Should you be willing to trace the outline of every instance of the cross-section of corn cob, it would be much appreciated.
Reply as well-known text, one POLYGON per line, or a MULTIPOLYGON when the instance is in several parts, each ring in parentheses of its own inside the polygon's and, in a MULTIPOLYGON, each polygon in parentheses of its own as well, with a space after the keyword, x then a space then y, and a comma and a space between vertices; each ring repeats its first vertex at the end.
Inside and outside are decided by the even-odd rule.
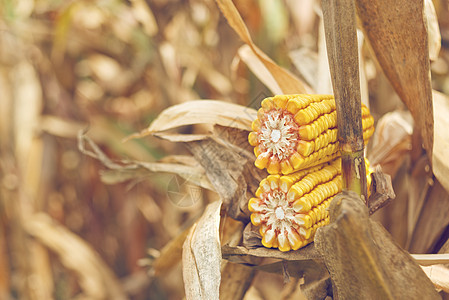
MULTIPOLYGON (((266 247, 278 248, 282 251, 296 250, 312 242, 315 233, 318 228, 329 223, 329 214, 327 209, 334 196, 342 190, 341 169, 341 162, 339 157, 331 161, 287 175, 270 175, 261 181, 254 198, 249 199, 248 207, 251 212, 251 221, 255 226, 259 226, 259 230, 262 237, 262 244, 266 247)), ((368 188, 371 181, 371 172, 368 160, 365 159, 367 174, 368 188)))
MULTIPOLYGON (((336 107, 334 97, 330 95, 307 95, 281 95, 267 98, 262 101, 257 118, 252 124, 252 131, 249 135, 249 143, 253 146, 256 157, 255 165, 261 169, 266 168, 270 174, 287 174, 331 160, 339 156, 339 147, 337 133, 336 107)), ((374 131, 374 120, 366 106, 362 106, 362 115, 363 137, 366 144, 374 131)))
POLYGON ((278 248, 282 251, 296 250, 312 242, 317 228, 329 223, 329 217, 327 208, 333 197, 340 192, 342 187, 340 159, 336 159, 330 162, 325 163, 287 175, 270 175, 261 181, 256 193, 256 197, 249 200, 248 206, 251 213, 251 222, 256 226, 260 226, 259 230, 262 237, 262 244, 266 247, 278 248))

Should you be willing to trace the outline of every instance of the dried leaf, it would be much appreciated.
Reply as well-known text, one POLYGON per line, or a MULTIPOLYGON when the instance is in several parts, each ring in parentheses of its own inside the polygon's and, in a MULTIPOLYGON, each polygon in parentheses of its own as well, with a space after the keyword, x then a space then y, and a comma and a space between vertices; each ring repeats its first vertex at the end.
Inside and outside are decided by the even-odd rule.
POLYGON ((284 276, 284 280, 288 280, 289 277, 298 278, 304 278, 305 284, 307 287, 310 284, 328 280, 327 284, 322 285, 324 293, 330 285, 329 274, 323 261, 306 260, 300 261, 281 261, 273 263, 255 266, 256 270, 278 274, 284 276))
POLYGON ((371 215, 375 212, 389 203, 393 199, 396 197, 392 186, 391 177, 388 175, 383 173, 380 166, 377 166, 374 172, 371 176, 372 180, 370 189, 371 193, 368 202, 369 214, 371 215))
MULTIPOLYGON (((302 291, 301 286, 304 282, 302 281, 305 281, 298 278, 294 278, 291 280, 285 285, 280 296, 282 300, 304 300, 311 299, 310 297, 306 297, 305 293, 302 291)), ((325 298, 325 294, 321 299, 325 298)))
POLYGON ((182 253, 182 246, 192 227, 190 227, 183 231, 175 237, 166 245, 162 249, 159 256, 151 263, 151 267, 154 272, 155 276, 160 276, 171 269, 176 264, 181 261, 182 253))
POLYGON ((261 50, 254 44, 249 33, 248 29, 242 19, 238 11, 231 0, 217 0, 220 9, 228 21, 230 25, 236 32, 244 42, 250 46, 254 53, 266 67, 275 79, 284 94, 310 93, 311 88, 291 73, 278 65, 272 60, 261 50))
POLYGON ((259 80, 275 95, 282 94, 282 91, 274 77, 253 51, 249 45, 245 44, 238 49, 238 54, 241 59, 248 67, 259 80))
POLYGON ((427 266, 441 264, 449 264, 449 254, 443 253, 445 254, 411 254, 411 255, 417 262, 418 263, 423 266, 427 266))
POLYGON ((257 169, 254 165, 255 158, 247 139, 248 133, 249 132, 233 128, 222 127, 213 135, 204 140, 185 143, 189 150, 203 167, 208 177, 216 192, 219 194, 230 217, 247 222, 250 216, 247 206, 248 199, 254 194, 260 182, 266 174, 265 171, 257 169))
MULTIPOLYGON (((295 66, 301 75, 306 81, 309 85, 313 86, 316 93, 319 94, 332 94, 332 89, 324 92, 317 89, 321 87, 317 83, 317 77, 318 69, 317 71, 318 63, 318 56, 316 52, 310 49, 305 47, 300 48, 289 52, 289 56, 295 66)), ((329 74, 329 70, 327 70, 327 74, 329 74)), ((329 75, 328 77, 329 81, 330 79, 329 75)), ((326 58, 327 61, 327 55, 326 58)))
POLYGON ((411 135, 413 131, 413 122, 410 113, 402 111, 393 111, 395 112, 388 113, 381 117, 377 123, 376 130, 370 143, 369 151, 367 156, 371 164, 374 165, 380 164, 385 173, 389 174, 394 177, 398 169, 402 164, 411 147, 411 135))
POLYGON ((447 293, 449 293, 449 269, 443 266, 437 265, 433 266, 423 266, 422 268, 423 270, 432 282, 437 289, 442 290, 447 293))
POLYGON ((161 137, 161 131, 164 131, 182 126, 197 124, 218 124, 224 126, 246 130, 251 130, 251 123, 256 118, 257 112, 251 108, 221 101, 209 100, 198 100, 194 101, 189 101, 178 105, 172 106, 162 112, 152 123, 149 127, 139 133, 130 136, 127 138, 140 138, 150 134, 157 134, 161 137))
POLYGON ((55 224, 49 216, 43 213, 39 213, 26 218, 24 225, 25 230, 48 248, 57 253, 63 265, 67 268, 75 272, 79 278, 79 282, 84 294, 92 299, 127 299, 118 280, 108 266, 104 263, 99 255, 83 240, 61 225, 55 224))
POLYGON ((131 179, 144 177, 155 172, 160 172, 176 174, 182 177, 187 181, 196 185, 213 191, 214 189, 206 175, 204 170, 199 164, 195 165, 184 165, 171 163, 149 162, 145 162, 133 160, 122 160, 118 162, 115 162, 108 158, 106 154, 82 131, 80 131, 78 137, 78 148, 83 153, 102 162, 104 166, 111 170, 101 172, 102 180, 108 184, 113 184, 131 179), (91 151, 86 147, 86 143, 90 147, 91 151))
POLYGON ((380 65, 397 93, 413 115, 416 127, 420 129, 424 147, 429 157, 432 158, 433 140, 433 120, 432 95, 429 66, 428 39, 423 14, 424 4, 420 1, 400 0, 396 1, 380 0, 356 0, 357 10, 365 35, 371 46, 380 65))
MULTIPOLYGON (((414 163, 409 172, 411 174, 404 174, 403 176, 408 182, 406 189, 408 194, 407 196, 408 200, 407 219, 407 249, 410 249, 410 244, 413 243, 413 232, 417 229, 416 227, 420 217, 425 209, 426 204, 429 193, 432 188, 433 180, 433 174, 432 174, 429 161, 426 155, 421 155, 414 163)), ((416 238, 420 240, 425 237, 416 236, 416 238)))
POLYGON ((331 296, 332 290, 332 285, 330 276, 328 273, 324 273, 324 275, 320 278, 318 280, 312 281, 309 283, 304 283, 301 287, 306 297, 306 299, 329 299, 328 296, 331 296))
POLYGON ((363 54, 364 36, 363 32, 361 30, 357 29, 357 41, 358 47, 359 69, 360 86, 361 94, 361 102, 367 106, 367 107, 371 107, 369 105, 369 92, 367 76, 366 77, 365 62, 364 56, 363 54))
POLYGON ((221 262, 221 253, 219 235, 220 213, 221 201, 217 201, 208 205, 203 215, 197 223, 192 228, 184 243, 182 256, 184 284, 187 300, 194 299, 219 299, 219 290, 221 278, 220 268, 221 262))
POLYGON ((244 247, 251 249, 252 248, 263 247, 263 245, 261 242, 262 237, 258 229, 258 227, 254 226, 250 221, 246 226, 243 232, 243 239, 242 243, 244 247))
POLYGON ((222 248, 222 254, 223 258, 236 263, 244 263, 250 265, 254 265, 254 262, 261 258, 268 258, 277 259, 285 261, 292 261, 321 260, 322 258, 321 256, 315 248, 313 243, 304 247, 297 251, 282 252, 277 249, 273 249, 262 247, 251 249, 245 248, 247 247, 237 246, 233 247, 225 244, 222 248))
POLYGON ((330 72, 329 62, 326 43, 324 27, 324 23, 322 13, 320 13, 319 25, 318 32, 318 50, 317 73, 316 82, 312 86, 317 93, 324 94, 333 94, 333 90, 331 77, 330 72))
POLYGON ((439 25, 437 16, 434 5, 432 0, 424 0, 424 15, 425 15, 428 34, 429 56, 430 60, 434 61, 438 59, 439 54, 441 47, 441 37, 439 25))
POLYGON ((256 273, 254 269, 244 265, 227 262, 223 269, 221 277, 220 294, 220 299, 234 299, 238 300, 243 298, 251 285, 253 280, 256 273))
POLYGON ((344 192, 335 197, 330 206, 330 225, 318 229, 315 239, 316 249, 321 253, 332 278, 334 297, 345 299, 388 299, 410 298, 440 299, 432 284, 419 266, 407 252, 396 245, 383 227, 368 218, 368 210, 359 196, 354 192, 344 192))
POLYGON ((434 115, 435 119, 434 144, 432 162, 433 172, 435 176, 440 182, 445 189, 445 190, 449 192, 449 162, 448 158, 449 138, 449 98, 438 92, 434 91, 433 95, 434 97, 434 115))
POLYGON ((429 188, 424 188, 422 192, 419 196, 424 198, 422 208, 419 212, 418 218, 412 234, 410 237, 409 251, 415 253, 428 253, 434 250, 434 248, 449 224, 449 220, 447 217, 449 214, 449 194, 441 185, 438 180, 430 181, 425 180, 429 188))

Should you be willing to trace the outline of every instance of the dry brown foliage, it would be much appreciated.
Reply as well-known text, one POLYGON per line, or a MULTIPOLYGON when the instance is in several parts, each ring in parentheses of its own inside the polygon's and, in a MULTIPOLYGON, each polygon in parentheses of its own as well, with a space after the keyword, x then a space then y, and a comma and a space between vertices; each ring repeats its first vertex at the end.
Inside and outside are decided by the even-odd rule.
POLYGON ((246 137, 262 98, 279 93, 332 93, 332 88, 320 1, 219 0, 45 1, 4 0, 0 9, 0 299, 218 299, 329 299, 337 289, 343 299, 352 283, 362 290, 398 298, 397 286, 421 292, 431 291, 448 300, 449 206, 449 9, 447 1, 395 1, 371 1, 357 0, 360 92, 362 102, 369 105, 376 120, 376 132, 366 151, 372 166, 381 166, 384 173, 390 175, 396 198, 382 208, 384 200, 369 207, 373 215, 368 218, 368 209, 356 208, 347 219, 366 229, 368 239, 351 225, 335 225, 319 232, 319 242, 294 252, 285 253, 260 247, 260 237, 248 222, 247 202, 266 173, 254 167, 254 156, 246 137), (367 250, 329 256, 349 243, 343 233, 351 233, 355 245, 365 245, 367 250), (404 262, 404 269, 389 277, 398 259, 404 262))

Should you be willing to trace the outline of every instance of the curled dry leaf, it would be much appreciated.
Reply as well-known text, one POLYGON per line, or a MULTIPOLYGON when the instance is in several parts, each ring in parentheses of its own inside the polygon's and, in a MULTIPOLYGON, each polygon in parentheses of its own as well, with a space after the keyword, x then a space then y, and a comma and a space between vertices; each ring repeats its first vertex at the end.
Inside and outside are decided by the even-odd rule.
MULTIPOLYGON (((127 138, 140 138, 152 134, 162 137, 167 136, 162 132, 182 126, 197 124, 214 124, 245 130, 250 130, 252 121, 256 118, 257 113, 254 109, 247 107, 222 101, 210 100, 196 100, 186 102, 178 105, 172 106, 163 111, 152 123, 148 128, 136 134, 131 135, 127 138)), ((189 141, 183 139, 177 135, 174 135, 174 141, 189 141)), ((168 139, 173 135, 168 134, 168 139)), ((202 138, 203 136, 198 137, 202 138)))
MULTIPOLYGON (((155 172, 159 172, 177 174, 186 180, 196 185, 213 191, 214 189, 206 175, 204 170, 199 164, 193 165, 184 165, 177 163, 145 162, 133 160, 122 160, 119 162, 115 162, 108 158, 104 152, 82 131, 80 131, 78 137, 78 147, 81 152, 100 161, 109 170, 101 172, 102 181, 108 184, 112 184, 136 178, 142 178, 155 172)), ((191 162, 191 160, 187 160, 187 162, 191 162)))
POLYGON ((75 272, 79 278, 79 282, 85 296, 91 299, 127 299, 118 280, 108 266, 104 263, 99 255, 83 240, 64 227, 53 222, 49 216, 43 213, 39 213, 27 218, 24 224, 25 229, 29 234, 37 239, 48 248, 57 253, 63 265, 67 268, 75 272))
POLYGON ((194 299, 219 299, 219 290, 221 278, 220 268, 221 264, 221 249, 220 245, 219 232, 221 201, 217 201, 208 205, 199 221, 193 226, 183 245, 182 261, 183 265, 183 275, 186 297, 187 300, 194 299))
POLYGON ((238 11, 231 0, 217 0, 220 9, 228 21, 230 25, 244 42, 248 44, 258 58, 265 66, 275 79, 284 94, 310 93, 312 91, 310 87, 287 70, 279 66, 254 44, 247 28, 238 11))

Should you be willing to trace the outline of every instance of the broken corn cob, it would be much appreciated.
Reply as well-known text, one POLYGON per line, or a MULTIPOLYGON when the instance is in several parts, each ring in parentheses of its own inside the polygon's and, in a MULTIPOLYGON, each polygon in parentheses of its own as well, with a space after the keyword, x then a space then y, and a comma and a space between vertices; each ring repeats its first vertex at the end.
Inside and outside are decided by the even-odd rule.
MULTIPOLYGON (((252 124, 252 132, 248 135, 249 143, 253 146, 256 157, 255 166, 261 169, 266 168, 269 174, 287 174, 332 160, 339 156, 339 149, 335 102, 333 95, 303 95, 281 95, 267 98, 262 101, 257 118, 252 124)), ((374 131, 374 120, 366 106, 362 106, 362 115, 363 137, 366 144, 374 131)))
MULTIPOLYGON (((251 221, 255 226, 259 226, 259 231, 262 237, 262 244, 266 247, 278 248, 282 251, 296 250, 312 242, 317 228, 329 224, 329 214, 327 209, 334 196, 342 191, 341 166, 341 160, 338 158, 331 161, 287 175, 270 175, 261 181, 254 198, 249 199, 248 207, 251 212, 251 221)), ((369 171, 369 162, 365 159, 367 170, 367 180, 369 185, 371 181, 371 171, 369 171)))
POLYGON ((249 199, 248 207, 251 212, 251 221, 255 226, 259 226, 259 230, 262 237, 262 244, 267 248, 273 247, 283 251, 296 250, 312 242, 316 229, 329 223, 329 215, 327 208, 333 197, 341 191, 342 187, 340 158, 288 175, 270 175, 261 181, 254 198, 249 199))

